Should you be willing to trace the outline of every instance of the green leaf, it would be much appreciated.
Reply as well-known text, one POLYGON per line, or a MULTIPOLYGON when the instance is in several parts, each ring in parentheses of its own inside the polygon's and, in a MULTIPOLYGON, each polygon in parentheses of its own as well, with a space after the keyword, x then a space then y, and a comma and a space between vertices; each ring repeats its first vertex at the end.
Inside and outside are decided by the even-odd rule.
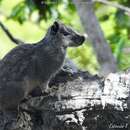
POLYGON ((18 4, 13 8, 11 13, 9 17, 10 18, 17 21, 22 24, 26 19, 27 21, 28 13, 27 9, 28 9, 25 3, 23 2, 22 2, 18 4))
POLYGON ((0 0, 0 5, 2 2, 2 0, 0 0))
POLYGON ((117 44, 114 54, 116 58, 118 63, 120 63, 122 54, 122 50, 124 46, 125 42, 125 39, 123 38, 121 38, 119 42, 117 44))

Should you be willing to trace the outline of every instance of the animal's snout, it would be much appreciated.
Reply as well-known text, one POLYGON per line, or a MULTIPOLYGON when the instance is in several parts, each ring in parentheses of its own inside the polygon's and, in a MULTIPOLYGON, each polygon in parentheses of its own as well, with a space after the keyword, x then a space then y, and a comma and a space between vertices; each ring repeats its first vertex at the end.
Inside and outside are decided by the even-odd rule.
POLYGON ((75 46, 79 46, 83 44, 86 39, 86 36, 85 35, 77 34, 76 35, 72 35, 71 39, 71 43, 68 45, 71 47, 75 46))
POLYGON ((88 35, 86 34, 84 34, 80 36, 80 40, 82 44, 88 37, 88 35))
POLYGON ((85 37, 84 36, 80 36, 79 40, 80 38, 80 43, 83 43, 85 41, 85 37))
POLYGON ((78 45, 82 45, 85 40, 86 39, 84 35, 78 35, 75 39, 78 45))
POLYGON ((83 35, 86 41, 88 39, 88 35, 86 33, 84 34, 83 35))

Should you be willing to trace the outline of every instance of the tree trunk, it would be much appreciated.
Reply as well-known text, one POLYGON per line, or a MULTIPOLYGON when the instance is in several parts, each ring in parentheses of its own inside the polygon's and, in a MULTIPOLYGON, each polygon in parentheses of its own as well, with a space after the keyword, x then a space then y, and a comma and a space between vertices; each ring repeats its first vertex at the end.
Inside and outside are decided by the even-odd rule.
POLYGON ((105 38, 104 37, 102 30, 94 13, 93 7, 93 3, 92 0, 73 0, 73 4, 74 3, 76 7, 82 23, 84 28, 88 35, 88 37, 93 46, 94 49, 97 56, 98 61, 100 65, 100 74, 105 75, 109 74, 111 72, 115 72, 117 71, 117 67, 116 62, 114 56, 113 56, 110 48, 105 38))

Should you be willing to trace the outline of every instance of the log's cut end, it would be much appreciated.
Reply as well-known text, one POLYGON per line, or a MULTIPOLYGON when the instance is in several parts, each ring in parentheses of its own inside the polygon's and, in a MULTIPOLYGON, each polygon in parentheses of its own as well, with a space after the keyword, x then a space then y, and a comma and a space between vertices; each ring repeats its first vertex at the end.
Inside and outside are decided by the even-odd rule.
POLYGON ((122 110, 127 109, 129 105, 129 100, 127 103, 127 100, 130 96, 130 73, 126 72, 122 72, 118 73, 112 73, 107 76, 104 81, 104 89, 102 95, 102 105, 105 107, 106 104, 110 104, 114 106, 116 109, 120 109, 122 110))

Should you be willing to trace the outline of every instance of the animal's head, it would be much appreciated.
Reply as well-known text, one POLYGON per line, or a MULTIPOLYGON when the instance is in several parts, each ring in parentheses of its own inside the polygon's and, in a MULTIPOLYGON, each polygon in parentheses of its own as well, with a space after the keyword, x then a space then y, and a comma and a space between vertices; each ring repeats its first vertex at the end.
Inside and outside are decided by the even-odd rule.
POLYGON ((50 27, 48 31, 47 36, 50 37, 54 44, 58 44, 58 46, 60 46, 69 47, 82 45, 85 40, 85 36, 81 35, 75 31, 70 27, 65 26, 64 24, 56 21, 56 23, 55 21, 51 27, 50 27))

